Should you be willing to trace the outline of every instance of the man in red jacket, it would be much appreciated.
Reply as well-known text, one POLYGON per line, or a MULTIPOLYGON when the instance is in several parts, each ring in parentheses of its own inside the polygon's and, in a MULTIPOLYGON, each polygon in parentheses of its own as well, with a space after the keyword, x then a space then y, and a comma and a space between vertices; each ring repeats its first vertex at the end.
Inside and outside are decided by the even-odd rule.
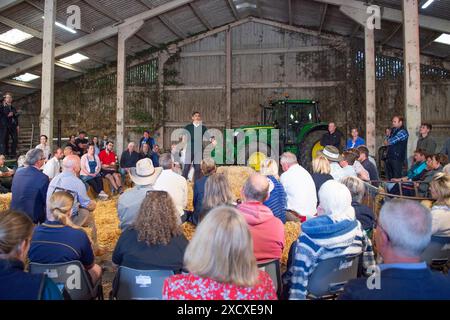
POLYGON ((248 178, 241 192, 244 202, 238 206, 239 211, 244 215, 252 235, 254 247, 254 252, 257 262, 260 263, 281 258, 283 249, 285 244, 284 227, 280 219, 276 218, 268 207, 262 203, 269 198, 269 183, 266 177, 259 174, 254 174, 248 178))

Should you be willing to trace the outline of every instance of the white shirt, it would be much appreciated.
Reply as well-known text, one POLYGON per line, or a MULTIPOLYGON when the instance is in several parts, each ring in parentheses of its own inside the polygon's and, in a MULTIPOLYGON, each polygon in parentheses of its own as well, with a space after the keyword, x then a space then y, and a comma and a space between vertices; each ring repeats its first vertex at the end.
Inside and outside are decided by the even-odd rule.
POLYGON ((48 179, 52 179, 60 173, 61 165, 59 160, 55 157, 53 157, 44 165, 43 169, 43 173, 47 175, 50 178, 48 179))
POLYGON ((47 145, 43 146, 45 145, 40 144, 36 146, 35 149, 39 149, 43 150, 44 156, 46 160, 48 159, 51 153, 50 147, 47 145))
POLYGON ((340 181, 339 180, 344 177, 344 172, 342 168, 339 164, 338 162, 334 162, 330 161, 330 174, 333 176, 334 180, 340 181))
POLYGON ((184 209, 187 204, 187 183, 186 179, 182 176, 176 173, 173 170, 169 169, 167 170, 163 170, 153 186, 154 190, 167 191, 172 198, 176 207, 180 214, 180 215, 184 215, 184 209))
POLYGON ((287 209, 294 211, 299 214, 308 218, 310 218, 316 214, 317 198, 315 184, 310 174, 302 167, 298 164, 295 164, 280 176, 280 181, 286 191, 287 199, 287 209))

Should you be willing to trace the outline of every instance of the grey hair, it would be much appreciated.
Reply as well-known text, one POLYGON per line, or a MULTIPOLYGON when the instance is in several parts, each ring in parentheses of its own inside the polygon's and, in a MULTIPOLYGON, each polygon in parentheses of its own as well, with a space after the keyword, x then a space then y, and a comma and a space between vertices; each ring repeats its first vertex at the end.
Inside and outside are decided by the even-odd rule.
POLYGON ((285 152, 281 155, 280 159, 280 163, 289 164, 296 164, 298 163, 297 158, 294 153, 289 152, 285 152))
POLYGON ((33 166, 44 157, 44 154, 42 149, 31 149, 26 153, 26 157, 25 164, 28 165, 33 166))
POLYGON ((450 163, 446 165, 445 165, 443 169, 443 172, 447 173, 445 174, 450 174, 450 163))
POLYGON ((26 162, 26 156, 24 155, 20 155, 17 160, 17 166, 20 167, 24 167, 26 162))
POLYGON ((379 224, 388 236, 393 250, 404 255, 411 257, 419 257, 430 242, 432 230, 432 218, 429 210, 419 203, 411 200, 395 199, 384 204, 380 212, 379 224))
POLYGON ((170 153, 165 153, 160 156, 159 161, 160 166, 165 170, 172 169, 173 165, 173 161, 170 153))
POLYGON ((263 202, 267 198, 269 191, 269 183, 266 177, 260 174, 256 173, 248 178, 244 186, 243 191, 246 201, 252 200, 257 201, 263 202))
POLYGON ((365 187, 364 182, 360 179, 356 177, 352 176, 348 176, 348 177, 343 178, 339 181, 343 184, 348 188, 350 192, 352 197, 352 201, 359 203, 361 203, 362 200, 364 196, 366 188, 365 187))
POLYGON ((129 142, 128 145, 129 148, 132 144, 133 148, 137 145, 133 142, 129 142))

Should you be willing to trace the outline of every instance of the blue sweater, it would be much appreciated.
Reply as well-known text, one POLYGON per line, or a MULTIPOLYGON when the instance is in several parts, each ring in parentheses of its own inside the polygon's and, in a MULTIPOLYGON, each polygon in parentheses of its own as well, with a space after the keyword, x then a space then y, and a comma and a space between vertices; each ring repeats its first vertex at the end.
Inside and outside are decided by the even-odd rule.
POLYGON ((271 209, 275 217, 279 218, 284 224, 286 221, 286 217, 287 197, 283 185, 273 176, 266 177, 270 180, 273 185, 273 189, 270 193, 269 199, 264 202, 263 204, 271 209))
POLYGON ((283 276, 283 284, 287 287, 289 294, 289 299, 305 299, 307 295, 308 279, 315 269, 320 260, 330 259, 335 257, 363 253, 363 263, 364 269, 374 264, 374 257, 371 243, 362 229, 358 220, 344 220, 337 222, 333 221, 329 216, 318 216, 303 223, 301 235, 294 244, 294 258, 290 266, 288 262, 288 270, 283 276))

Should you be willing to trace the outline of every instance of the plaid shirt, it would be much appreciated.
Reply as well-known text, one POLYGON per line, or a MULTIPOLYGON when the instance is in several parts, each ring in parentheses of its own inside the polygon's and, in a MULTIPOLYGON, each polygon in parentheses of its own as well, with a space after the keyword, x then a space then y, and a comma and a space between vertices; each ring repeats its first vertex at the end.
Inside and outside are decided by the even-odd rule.
POLYGON ((390 138, 388 140, 389 145, 393 145, 396 144, 401 141, 407 140, 409 136, 408 132, 404 129, 394 129, 394 131, 390 138), (395 131, 396 130, 398 131, 395 131))

